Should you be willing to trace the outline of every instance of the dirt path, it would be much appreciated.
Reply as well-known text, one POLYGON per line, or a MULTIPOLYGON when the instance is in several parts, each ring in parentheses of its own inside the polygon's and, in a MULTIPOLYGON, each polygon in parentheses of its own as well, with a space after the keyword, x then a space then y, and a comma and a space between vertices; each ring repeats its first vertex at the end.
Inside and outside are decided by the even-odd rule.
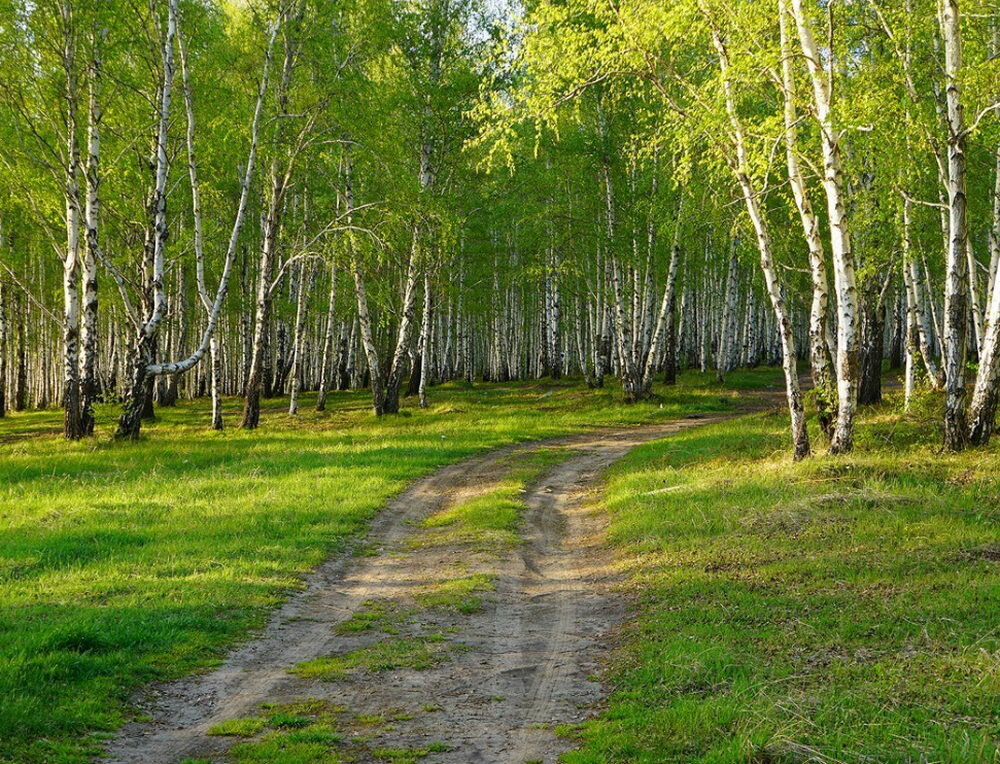
POLYGON ((106 749, 111 762, 173 763, 185 760, 225 761, 232 745, 281 736, 281 720, 243 730, 244 738, 205 734, 217 724, 262 715, 261 703, 308 715, 293 724, 332 719, 343 754, 353 761, 502 762, 552 762, 571 745, 552 731, 555 724, 580 722, 603 696, 600 684, 593 679, 607 653, 606 635, 625 617, 621 600, 610 591, 615 579, 607 551, 601 543, 602 518, 590 508, 590 495, 602 470, 637 445, 720 417, 708 417, 646 427, 578 436, 509 448, 447 467, 418 482, 392 502, 373 523, 364 554, 332 558, 309 577, 306 588, 281 608, 258 638, 240 647, 218 670, 154 689, 147 705, 152 722, 129 724, 106 749), (549 456, 522 491, 521 544, 505 546, 489 537, 462 535, 447 524, 429 529, 425 520, 492 497, 521 461, 543 451, 549 456), (288 670, 304 662, 342 655, 367 657, 346 674, 322 669, 294 676, 288 670), (490 591, 469 594, 469 601, 437 603, 426 598, 454 582, 487 581, 490 591))

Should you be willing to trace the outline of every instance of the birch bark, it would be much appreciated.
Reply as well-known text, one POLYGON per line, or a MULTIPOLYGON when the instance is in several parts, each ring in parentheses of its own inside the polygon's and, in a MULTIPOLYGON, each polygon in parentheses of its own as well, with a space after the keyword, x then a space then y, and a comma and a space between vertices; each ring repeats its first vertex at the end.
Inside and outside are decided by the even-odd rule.
POLYGON ((98 295, 98 279, 97 264, 99 256, 100 178, 100 128, 102 117, 102 67, 100 47, 104 32, 91 36, 92 55, 89 72, 88 122, 86 181, 86 246, 83 262, 83 314, 81 326, 81 341, 82 353, 80 361, 81 411, 81 430, 84 435, 92 435, 94 430, 94 418, 93 405, 98 392, 97 371, 98 295))
POLYGON ((830 447, 830 453, 844 453, 852 450, 854 424, 857 402, 859 371, 858 297, 853 256, 844 197, 844 183, 841 165, 840 132, 833 126, 832 97, 826 71, 802 0, 790 0, 800 43, 813 85, 815 115, 820 128, 824 171, 823 184, 826 196, 837 305, 837 376, 838 396, 837 419, 830 447))
POLYGON ((796 364, 797 357, 793 327, 773 262, 770 234, 765 220, 758 204, 758 193, 754 187, 748 171, 748 160, 743 127, 738 114, 729 73, 729 59, 727 49, 719 31, 712 25, 713 42, 719 58, 720 71, 733 144, 736 155, 733 168, 757 237, 761 266, 780 338, 782 351, 782 363, 785 377, 787 402, 790 413, 794 460, 802 460, 810 454, 810 446, 801 392, 799 385, 796 364))
POLYGON ((836 375, 827 343, 829 287, 825 253, 819 226, 801 169, 797 152, 798 121, 794 67, 788 23, 788 0, 779 0, 779 21, 782 57, 781 81, 784 94, 784 110, 786 161, 788 175, 794 201, 799 214, 809 252, 810 273, 812 282, 812 298, 809 320, 809 341, 812 378, 820 427, 827 436, 832 438, 837 407, 836 375))
POLYGON ((945 54, 945 75, 948 129, 948 186, 949 242, 946 271, 944 344, 945 390, 944 439, 946 448, 955 451, 963 449, 968 441, 966 410, 965 370, 967 346, 968 308, 968 236, 966 178, 966 149, 967 137, 959 78, 962 62, 962 41, 958 0, 942 0, 941 28, 945 54))
POLYGON ((151 249, 149 284, 152 297, 131 353, 128 392, 115 437, 119 439, 138 439, 143 411, 151 401, 151 376, 147 370, 154 357, 158 332, 166 307, 166 296, 164 286, 165 248, 167 233, 166 196, 170 162, 167 145, 174 74, 174 46, 177 27, 178 11, 178 0, 169 0, 166 32, 164 36, 158 122, 155 146, 155 178, 151 201, 153 223, 149 245, 151 249))
POLYGON ((62 63, 65 74, 65 119, 66 161, 64 187, 65 203, 66 248, 63 257, 63 269, 62 280, 64 307, 63 314, 63 381, 64 437, 75 441, 85 435, 82 421, 80 379, 80 297, 79 293, 81 205, 80 186, 80 151, 78 139, 78 84, 76 70, 76 45, 72 4, 64 1, 60 5, 60 12, 65 31, 62 52, 62 63))

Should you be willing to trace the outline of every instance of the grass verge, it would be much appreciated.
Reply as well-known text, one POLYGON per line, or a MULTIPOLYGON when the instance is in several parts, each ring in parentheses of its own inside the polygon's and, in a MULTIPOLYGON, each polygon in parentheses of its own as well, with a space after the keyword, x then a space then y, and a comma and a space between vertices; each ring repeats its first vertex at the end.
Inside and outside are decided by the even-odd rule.
POLYGON ((614 692, 602 717, 579 728, 583 748, 565 757, 567 762, 993 762, 1000 758, 1000 491, 997 469, 998 446, 958 455, 939 454, 938 400, 927 398, 909 414, 900 413, 897 399, 865 412, 854 455, 837 458, 817 457, 797 465, 788 460, 786 418, 762 414, 695 429, 637 449, 611 471, 606 502, 611 518, 610 537, 621 553, 639 616, 627 633, 609 676, 614 692))

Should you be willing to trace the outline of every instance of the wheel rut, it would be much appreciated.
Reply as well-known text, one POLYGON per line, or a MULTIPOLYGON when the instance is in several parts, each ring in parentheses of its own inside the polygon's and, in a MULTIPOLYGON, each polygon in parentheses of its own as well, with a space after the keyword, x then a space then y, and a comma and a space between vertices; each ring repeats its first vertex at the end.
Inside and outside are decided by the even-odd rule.
POLYGON ((573 745, 553 728, 585 720, 604 696, 596 676, 609 651, 608 636, 625 617, 624 603, 613 590, 617 577, 603 540, 604 520, 591 501, 601 473, 635 446, 726 416, 720 415, 629 429, 598 432, 509 447, 446 467, 412 485, 381 512, 371 525, 362 553, 333 556, 306 579, 304 588, 281 607, 261 633, 234 651, 222 666, 208 673, 148 689, 139 703, 151 721, 129 723, 108 745, 104 762, 153 764, 240 759, 235 745, 252 744, 271 732, 254 729, 243 738, 208 734, 217 725, 241 718, 261 718, 261 706, 323 708, 338 730, 340 753, 346 761, 509 762, 551 762, 573 745), (513 469, 544 450, 548 456, 521 488, 520 544, 503 544, 495 538, 457 534, 446 522, 439 529, 427 521, 486 497, 508 483, 513 469), (332 677, 289 670, 331 656, 368 655, 388 644, 397 650, 420 649, 421 665, 408 656, 392 671, 369 665, 332 677), (427 593, 446 582, 489 581, 469 608, 428 606, 427 593))

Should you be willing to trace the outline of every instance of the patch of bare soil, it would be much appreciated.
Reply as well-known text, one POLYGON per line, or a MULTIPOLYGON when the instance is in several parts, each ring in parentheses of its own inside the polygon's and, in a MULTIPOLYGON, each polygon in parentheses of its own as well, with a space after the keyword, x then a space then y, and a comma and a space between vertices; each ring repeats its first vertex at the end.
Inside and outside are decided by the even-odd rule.
POLYGON ((708 417, 655 426, 589 434, 509 448, 449 466, 416 483, 381 512, 371 527, 365 555, 343 555, 329 560, 308 577, 306 588, 281 607, 261 634, 235 651, 220 669, 152 689, 142 703, 152 721, 128 724, 106 749, 110 762, 172 763, 192 758, 223 762, 237 738, 206 734, 212 727, 228 720, 261 715, 261 703, 290 704, 313 699, 341 709, 337 723, 353 761, 383 760, 378 749, 421 749, 426 762, 550 762, 573 744, 553 731, 555 725, 583 721, 602 699, 602 685, 594 679, 609 651, 608 636, 625 616, 623 601, 612 590, 615 579, 609 551, 602 543, 603 519, 592 507, 591 496, 601 472, 636 445, 722 417, 708 417), (519 455, 529 455, 541 447, 564 451, 523 493, 522 544, 485 544, 422 526, 425 518, 487 494, 508 476, 519 455), (489 581, 493 590, 474 593, 470 605, 435 604, 429 594, 462 577, 489 581), (306 662, 347 655, 368 656, 341 672, 289 671, 306 662))

